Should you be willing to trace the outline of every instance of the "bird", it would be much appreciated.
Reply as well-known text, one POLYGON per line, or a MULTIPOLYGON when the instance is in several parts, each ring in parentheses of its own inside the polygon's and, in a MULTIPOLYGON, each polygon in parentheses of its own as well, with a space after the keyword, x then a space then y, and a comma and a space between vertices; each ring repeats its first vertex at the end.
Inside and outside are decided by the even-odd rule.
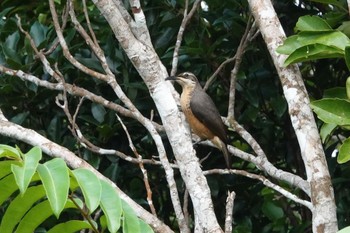
POLYGON ((222 121, 220 114, 211 98, 202 88, 196 76, 190 72, 184 72, 174 76, 169 76, 164 80, 173 80, 180 84, 182 88, 182 91, 180 101, 181 108, 192 131, 202 139, 200 140, 210 140, 217 148, 223 152, 224 157, 227 167, 231 168, 231 158, 227 148, 228 139, 225 125, 222 121))

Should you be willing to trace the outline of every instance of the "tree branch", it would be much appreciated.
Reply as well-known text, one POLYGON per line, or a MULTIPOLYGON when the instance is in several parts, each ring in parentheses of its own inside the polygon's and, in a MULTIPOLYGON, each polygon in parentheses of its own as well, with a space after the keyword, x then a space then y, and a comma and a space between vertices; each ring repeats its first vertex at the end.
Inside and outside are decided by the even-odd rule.
POLYGON ((234 202, 236 194, 233 190, 232 192, 228 192, 228 195, 226 201, 226 208, 225 225, 225 233, 231 233, 233 229, 232 228, 233 217, 233 212, 234 202))
POLYGON ((134 209, 137 216, 144 220, 146 223, 150 224, 154 230, 161 233, 164 232, 173 232, 170 228, 135 202, 116 186, 117 185, 104 176, 95 169, 89 164, 85 161, 78 157, 73 153, 66 148, 59 145, 51 141, 39 134, 33 130, 25 128, 14 123, 8 121, 0 109, 0 133, 1 135, 22 141, 30 145, 40 147, 44 153, 52 157, 59 157, 65 160, 66 163, 71 167, 75 169, 78 168, 85 168, 91 171, 95 174, 100 178, 106 181, 114 187, 117 191, 122 199, 125 201, 134 209))
POLYGON ((206 175, 217 174, 235 174, 244 176, 249 178, 254 179, 261 181, 264 185, 280 193, 287 198, 292 200, 297 203, 305 206, 311 210, 313 210, 313 206, 312 205, 309 201, 303 200, 298 197, 290 192, 277 185, 273 183, 265 177, 261 175, 254 174, 243 170, 229 169, 231 170, 225 169, 212 169, 210 170, 204 171, 202 172, 206 175))
POLYGON ((184 12, 184 17, 181 24, 178 32, 175 46, 173 56, 172 64, 172 68, 170 74, 172 76, 176 75, 178 63, 179 49, 180 49, 183 37, 183 36, 186 26, 189 22, 192 17, 200 4, 201 0, 196 0, 193 4, 191 11, 187 15, 188 7, 188 0, 186 0, 186 2, 184 12))
POLYGON ((336 232, 338 228, 336 212, 336 207, 334 197, 334 193, 327 164, 313 113, 310 107, 310 102, 301 74, 297 65, 284 66, 285 56, 276 52, 276 50, 283 42, 286 37, 280 22, 270 0, 263 0, 259 1, 249 0, 248 1, 252 14, 257 22, 262 35, 273 61, 281 82, 285 98, 288 104, 289 115, 298 141, 308 180, 311 190, 310 195, 313 206, 312 210, 313 218, 313 232, 336 232))

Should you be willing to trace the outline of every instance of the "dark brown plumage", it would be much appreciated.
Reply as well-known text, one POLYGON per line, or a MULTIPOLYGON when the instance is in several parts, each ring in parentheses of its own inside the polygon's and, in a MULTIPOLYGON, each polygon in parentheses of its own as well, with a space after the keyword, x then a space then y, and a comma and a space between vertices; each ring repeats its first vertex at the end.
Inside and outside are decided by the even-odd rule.
POLYGON ((172 76, 167 78, 166 80, 175 80, 181 85, 183 90, 181 96, 181 100, 180 100, 182 111, 183 111, 190 126, 194 133, 198 135, 202 139, 209 140, 219 149, 223 152, 226 163, 228 168, 232 167, 231 166, 230 156, 227 148, 227 144, 228 140, 227 137, 226 128, 223 123, 221 119, 220 115, 215 105, 212 100, 201 87, 195 75, 189 72, 185 72, 176 76, 172 76))

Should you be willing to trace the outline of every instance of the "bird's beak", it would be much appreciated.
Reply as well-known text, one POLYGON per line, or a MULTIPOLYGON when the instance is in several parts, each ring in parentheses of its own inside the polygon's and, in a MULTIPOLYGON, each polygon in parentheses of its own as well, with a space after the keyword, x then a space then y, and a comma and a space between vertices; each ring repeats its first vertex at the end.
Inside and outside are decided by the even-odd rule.
POLYGON ((177 81, 178 79, 178 77, 174 76, 170 76, 165 79, 166 81, 173 80, 177 81))

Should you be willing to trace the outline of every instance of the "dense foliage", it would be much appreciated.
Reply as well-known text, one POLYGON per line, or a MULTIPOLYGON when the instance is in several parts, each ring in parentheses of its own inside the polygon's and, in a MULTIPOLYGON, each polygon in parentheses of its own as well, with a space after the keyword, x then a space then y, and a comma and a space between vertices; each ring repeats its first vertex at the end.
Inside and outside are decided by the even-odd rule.
MULTIPOLYGON (((272 163, 285 170, 295 172, 305 178, 303 166, 278 77, 262 39, 258 36, 248 47, 243 58, 236 89, 236 118, 256 139, 260 144, 272 163)), ((146 194, 139 167, 117 157, 97 155, 81 147, 69 131, 66 117, 54 100, 59 93, 35 86, 31 83, 24 82, 18 78, 0 74, 0 107, 8 119, 38 132, 79 155, 112 180, 131 197, 147 209, 146 194)), ((234 211, 234 232, 307 232, 310 228, 310 214, 308 210, 277 194, 260 183, 241 176, 212 175, 207 177, 220 224, 224 223, 224 206, 227 190, 232 190, 236 192, 234 211)), ((180 51, 179 71, 190 71, 196 74, 203 85, 223 61, 234 55, 249 19, 249 9, 245 0, 216 1, 208 0, 209 11, 198 10, 187 27, 180 51)), ((30 32, 38 47, 46 50, 52 46, 56 36, 46 1, 35 1, 5 0, 0 3, 0 63, 15 69, 19 69, 45 80, 52 79, 43 69, 24 36, 18 29, 15 13, 21 18, 23 28, 30 32)), ((88 3, 91 23, 112 70, 116 75, 124 91, 142 113, 161 123, 147 89, 127 57, 121 49, 108 25, 92 3, 88 3)), ((184 1, 164 1, 142 1, 153 44, 159 56, 167 68, 171 69, 172 56, 177 33, 183 16, 184 1)), ((103 148, 112 148, 132 155, 126 135, 114 112, 86 100, 80 108, 77 121, 83 134, 93 143, 103 148)), ((275 3, 276 10, 288 35, 294 34, 294 26, 301 15, 320 15, 334 28, 347 26, 348 15, 346 9, 346 1, 328 1, 332 5, 320 3, 325 1, 300 1, 280 0, 275 3)), ((307 61, 300 65, 310 97, 318 100, 325 94, 327 89, 339 86, 344 87, 348 72, 344 59, 337 58, 307 61)), ((340 228, 350 225, 349 190, 346 188, 349 180, 350 168, 346 164, 340 165, 330 156, 338 143, 339 138, 325 140, 325 147, 336 196, 340 228)), ((55 63, 63 71, 66 82, 78 85, 99 94, 109 100, 118 103, 119 101, 107 85, 76 70, 62 55, 62 49, 58 46, 54 52, 49 55, 50 62, 55 63)), ((170 226, 176 224, 163 170, 160 166, 147 165, 154 203, 159 217, 170 226)), ((64 34, 71 52, 80 62, 96 70, 101 71, 96 58, 68 21, 64 34)), ((138 152, 145 158, 153 159, 157 154, 151 138, 143 127, 131 119, 123 118, 123 122, 127 126, 138 152)), ((228 80, 233 64, 228 64, 217 76, 216 80, 207 91, 218 107, 221 114, 226 115, 229 84, 228 80)), ((224 167, 224 161, 220 152, 209 147, 196 145, 198 156, 202 158, 210 153, 209 157, 202 163, 203 169, 224 167)), ((246 151, 251 151, 248 145, 234 132, 230 131, 229 135, 231 144, 246 151)), ((236 159, 233 167, 259 173, 257 169, 249 163, 236 159)), ((24 151, 28 150, 28 146, 12 139, 0 137, 0 144, 18 145, 24 151)), ((79 102, 78 98, 70 97, 71 110, 74 111, 79 102)), ((348 136, 348 131, 338 127, 335 135, 348 136)), ((76 10, 83 20, 80 1, 76 1, 76 10)), ((164 134, 163 140, 171 157, 171 149, 164 134)), ((180 175, 177 173, 179 189, 184 191, 180 175)), ((57 1, 57 10, 62 11, 65 3, 57 1)))

